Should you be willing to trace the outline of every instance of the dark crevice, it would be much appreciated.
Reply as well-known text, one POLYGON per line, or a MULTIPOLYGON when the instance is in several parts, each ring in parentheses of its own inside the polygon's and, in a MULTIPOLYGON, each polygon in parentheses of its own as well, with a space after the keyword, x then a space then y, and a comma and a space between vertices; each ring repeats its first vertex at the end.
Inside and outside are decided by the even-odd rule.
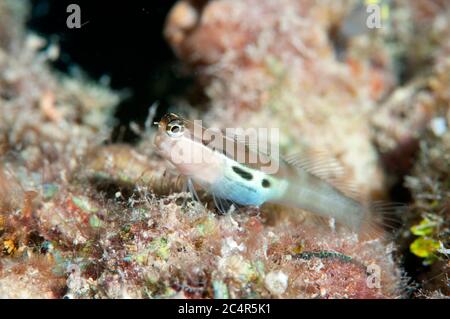
POLYGON ((149 107, 153 102, 159 101, 158 115, 165 112, 174 96, 180 96, 191 82, 190 78, 181 76, 177 69, 176 59, 163 36, 163 30, 165 19, 175 0, 135 0, 124 3, 101 0, 33 0, 28 23, 29 29, 45 37, 51 42, 58 43, 61 49, 60 58, 53 63, 58 70, 68 73, 76 65, 98 82, 105 75, 109 77, 111 86, 114 90, 131 92, 118 106, 116 114, 118 124, 114 131, 112 140, 120 139, 131 143, 136 137, 129 129, 129 122, 135 121, 141 124, 145 121, 149 107), (65 23, 68 17, 67 6, 72 3, 80 5, 82 28, 69 29, 65 23))

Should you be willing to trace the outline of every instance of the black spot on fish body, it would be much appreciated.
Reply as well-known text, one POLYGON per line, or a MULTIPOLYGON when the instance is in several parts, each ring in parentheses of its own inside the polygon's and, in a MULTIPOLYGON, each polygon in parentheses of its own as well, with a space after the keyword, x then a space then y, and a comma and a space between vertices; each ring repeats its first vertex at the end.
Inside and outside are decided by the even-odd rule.
POLYGON ((246 180, 250 180, 249 181, 253 179, 253 175, 251 173, 244 170, 236 166, 232 166, 232 170, 241 177, 246 180))
POLYGON ((261 183, 262 185, 262 187, 266 188, 270 187, 270 183, 269 180, 268 180, 264 178, 261 183))

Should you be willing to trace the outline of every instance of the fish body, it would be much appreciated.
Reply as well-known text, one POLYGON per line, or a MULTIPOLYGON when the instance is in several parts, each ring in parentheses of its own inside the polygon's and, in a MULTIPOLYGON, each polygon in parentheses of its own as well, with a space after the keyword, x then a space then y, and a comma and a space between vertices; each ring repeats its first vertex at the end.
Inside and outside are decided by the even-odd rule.
POLYGON ((275 175, 266 173, 267 163, 274 160, 263 154, 250 154, 256 152, 243 143, 226 136, 219 132, 213 136, 211 132, 205 132, 204 128, 195 125, 191 122, 182 119, 174 114, 168 114, 159 122, 159 131, 155 138, 155 145, 159 153, 165 158, 183 175, 191 179, 202 187, 221 198, 227 199, 238 204, 259 206, 266 202, 280 199, 285 192, 288 183, 284 178, 285 170, 279 170, 275 175), (183 133, 173 135, 170 131, 170 123, 183 126, 183 133), (255 158, 257 162, 249 162, 250 157, 255 158))
POLYGON ((274 177, 262 171, 245 166, 230 159, 223 160, 223 169, 219 178, 210 185, 206 187, 213 193, 220 197, 231 201, 241 205, 246 205, 259 206, 267 202, 273 202, 281 199, 285 193, 290 184, 285 180, 274 177))
POLYGON ((366 206, 345 194, 331 184, 302 167, 280 157, 276 158, 261 153, 242 142, 222 134, 211 134, 202 127, 173 114, 166 114, 158 124, 159 128, 155 138, 155 145, 159 153, 176 167, 179 172, 210 193, 216 198, 230 201, 242 205, 260 206, 265 203, 274 203, 307 210, 320 216, 332 218, 354 230, 358 230, 367 219, 370 213, 366 206), (278 169, 274 172, 267 169, 271 161, 276 161, 278 169), (250 162, 249 158, 258 159, 250 162))

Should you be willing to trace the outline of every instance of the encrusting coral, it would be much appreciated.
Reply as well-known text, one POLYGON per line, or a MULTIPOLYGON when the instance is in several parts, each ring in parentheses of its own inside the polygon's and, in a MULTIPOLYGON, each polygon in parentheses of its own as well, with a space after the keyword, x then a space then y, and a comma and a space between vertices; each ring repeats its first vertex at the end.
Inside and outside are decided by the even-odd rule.
MULTIPOLYGON (((58 55, 58 47, 26 32, 23 26, 27 8, 13 5, 11 0, 0 3, 0 171, 0 297, 91 298, 394 298, 406 296, 406 279, 394 257, 396 246, 381 239, 359 240, 355 234, 330 224, 318 224, 305 212, 287 216, 281 207, 241 208, 219 215, 206 194, 201 194, 203 205, 182 190, 183 181, 167 172, 165 164, 151 148, 151 130, 137 146, 121 144, 104 145, 110 134, 113 111, 121 96, 106 88, 81 77, 57 74, 48 63, 58 55)), ((334 1, 323 2, 283 0, 279 2, 244 0, 239 2, 225 1, 179 1, 168 17, 165 34, 179 57, 197 71, 200 87, 208 98, 209 109, 203 116, 211 125, 253 127, 270 125, 281 128, 281 151, 296 151, 304 145, 328 149, 350 172, 348 180, 357 183, 365 195, 376 198, 385 197, 384 175, 372 138, 372 116, 379 103, 395 86, 396 73, 390 49, 371 50, 363 38, 372 37, 379 46, 386 35, 381 31, 363 35, 361 42, 350 42, 347 57, 341 60, 336 57, 329 33, 351 12, 352 0, 339 7, 334 1)), ((426 156, 421 157, 408 183, 413 192, 424 193, 426 156)), ((430 238, 447 246, 440 228, 430 238)), ((445 134, 437 137, 430 133, 428 148, 435 138, 445 145, 445 134)), ((445 83, 440 78, 432 84, 436 89, 445 83)), ((439 210, 440 201, 434 215, 447 219, 439 210)), ((442 171, 435 170, 436 178, 441 178, 442 171)), ((200 111, 189 108, 190 116, 200 111)), ((440 117, 449 115, 440 111, 440 117)))

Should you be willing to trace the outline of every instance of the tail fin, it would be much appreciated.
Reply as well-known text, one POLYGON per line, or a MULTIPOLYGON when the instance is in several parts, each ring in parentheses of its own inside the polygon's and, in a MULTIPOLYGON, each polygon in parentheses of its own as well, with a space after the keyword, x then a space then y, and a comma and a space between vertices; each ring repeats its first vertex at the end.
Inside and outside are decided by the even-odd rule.
POLYGON ((358 231, 359 238, 363 240, 368 240, 377 238, 388 239, 392 238, 403 223, 405 214, 406 214, 409 206, 403 203, 376 201, 368 204, 364 206, 365 212, 358 231))

